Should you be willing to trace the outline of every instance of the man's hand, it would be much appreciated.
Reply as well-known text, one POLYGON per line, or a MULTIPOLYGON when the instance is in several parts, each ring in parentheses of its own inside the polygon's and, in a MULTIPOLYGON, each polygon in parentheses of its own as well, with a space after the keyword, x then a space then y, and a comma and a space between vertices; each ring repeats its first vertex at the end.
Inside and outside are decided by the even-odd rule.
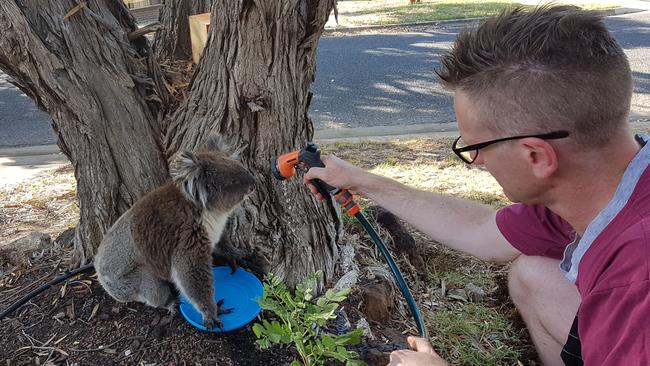
POLYGON ((407 342, 412 350, 403 350, 393 351, 390 356, 390 362, 388 366, 448 366, 449 364, 438 355, 433 349, 430 343, 425 339, 417 337, 408 337, 407 342))
POLYGON ((325 199, 311 182, 314 179, 319 179, 334 187, 348 190, 353 194, 358 194, 358 183, 360 176, 367 172, 364 170, 349 163, 333 155, 326 155, 321 158, 326 168, 312 167, 304 176, 303 180, 318 199, 323 200, 325 199))

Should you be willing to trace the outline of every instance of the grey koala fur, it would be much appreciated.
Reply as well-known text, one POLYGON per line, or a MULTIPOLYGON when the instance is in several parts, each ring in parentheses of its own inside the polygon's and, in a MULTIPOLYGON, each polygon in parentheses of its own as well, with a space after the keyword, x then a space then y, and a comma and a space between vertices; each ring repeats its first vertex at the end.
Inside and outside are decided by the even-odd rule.
POLYGON ((95 267, 100 284, 115 299, 121 302, 138 301, 154 307, 164 307, 174 312, 176 296, 170 287, 171 282, 183 293, 202 314, 204 325, 209 328, 222 325, 217 315, 232 311, 220 309, 221 302, 215 302, 214 295, 212 265, 212 251, 219 240, 229 215, 254 188, 254 178, 240 163, 223 152, 226 148, 216 149, 220 142, 211 139, 206 148, 195 153, 182 152, 172 164, 171 171, 172 181, 145 195, 117 220, 104 236, 95 258, 95 267))

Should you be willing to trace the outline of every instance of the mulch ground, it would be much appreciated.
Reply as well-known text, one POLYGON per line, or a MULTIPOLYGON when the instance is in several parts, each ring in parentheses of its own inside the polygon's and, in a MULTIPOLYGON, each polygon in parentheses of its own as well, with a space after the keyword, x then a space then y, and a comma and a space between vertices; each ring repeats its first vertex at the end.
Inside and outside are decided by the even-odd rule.
MULTIPOLYGON (((200 331, 186 323, 180 314, 171 315, 165 310, 151 308, 138 303, 118 303, 107 295, 93 276, 80 275, 66 283, 54 287, 40 294, 0 323, 0 359, 7 360, 7 365, 61 364, 106 365, 162 364, 167 365, 280 365, 289 363, 296 355, 289 349, 277 347, 267 350, 260 350, 255 343, 255 337, 248 327, 225 334, 214 334, 200 331)), ((44 283, 43 272, 52 272, 49 268, 43 267, 38 270, 18 275, 16 280, 2 287, 3 294, 2 309, 7 308, 11 288, 21 289, 25 286, 44 283)), ((55 276, 46 274, 47 279, 55 276)))
MULTIPOLYGON (((171 315, 167 310, 151 308, 139 303, 118 303, 101 288, 93 271, 77 275, 40 293, 16 311, 0 321, 0 358, 8 365, 108 365, 287 365, 299 356, 292 348, 277 346, 263 350, 258 347, 250 326, 224 334, 209 333, 198 330, 187 323, 179 313, 171 315)), ((0 309, 4 310, 27 293, 65 273, 65 264, 70 256, 71 248, 48 251, 31 262, 28 268, 10 270, 0 277, 0 309)), ((379 354, 406 347, 401 324, 398 320, 392 324, 373 327, 376 339, 355 348, 364 359, 375 357, 379 354)), ((345 303, 352 322, 360 316, 354 305, 359 303, 358 293, 353 293, 345 303)))

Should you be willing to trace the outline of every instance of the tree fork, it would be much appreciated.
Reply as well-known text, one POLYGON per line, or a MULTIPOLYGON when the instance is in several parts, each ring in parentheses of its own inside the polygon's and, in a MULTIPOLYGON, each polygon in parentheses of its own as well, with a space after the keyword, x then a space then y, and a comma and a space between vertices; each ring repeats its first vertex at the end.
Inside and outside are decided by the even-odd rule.
POLYGON ((340 214, 332 204, 319 204, 298 179, 280 183, 270 176, 270 157, 302 146, 313 137, 313 126, 308 116, 311 93, 309 89, 314 79, 316 46, 335 0, 218 0, 213 6, 211 34, 201 62, 196 68, 187 97, 175 112, 171 111, 163 77, 143 37, 129 41, 128 36, 137 29, 129 12, 119 0, 63 1, 13 0, 0 2, 0 67, 53 118, 52 125, 58 137, 58 145, 74 165, 81 213, 75 241, 77 263, 89 262, 105 230, 140 197, 168 179, 167 157, 182 149, 193 150, 211 133, 220 133, 237 146, 246 146, 241 160, 259 179, 258 191, 233 216, 228 237, 236 247, 271 260, 268 269, 295 285, 308 273, 322 269, 326 276, 319 286, 332 277, 341 227, 340 214), (161 142, 162 119, 165 115, 166 137, 161 142))
POLYGON ((192 58, 192 52, 189 29, 189 22, 188 17, 191 15, 210 12, 212 0, 163 0, 161 5, 159 18, 161 23, 164 25, 162 30, 157 32, 154 43, 154 50, 159 60, 186 60, 192 58))
POLYGON ((300 147, 313 138, 313 125, 307 114, 311 97, 310 86, 314 79, 316 46, 335 1, 219 0, 213 3, 209 40, 194 75, 187 98, 170 119, 166 145, 169 155, 183 149, 192 150, 211 133, 215 132, 225 136, 237 146, 249 146, 242 153, 242 163, 255 174, 259 182, 257 191, 235 214, 225 234, 234 245, 250 253, 261 254, 271 262, 270 270, 291 285, 297 284, 307 273, 322 269, 326 277, 318 285, 332 278, 341 226, 340 214, 334 206, 317 202, 299 179, 276 183, 270 172, 271 157, 300 147))

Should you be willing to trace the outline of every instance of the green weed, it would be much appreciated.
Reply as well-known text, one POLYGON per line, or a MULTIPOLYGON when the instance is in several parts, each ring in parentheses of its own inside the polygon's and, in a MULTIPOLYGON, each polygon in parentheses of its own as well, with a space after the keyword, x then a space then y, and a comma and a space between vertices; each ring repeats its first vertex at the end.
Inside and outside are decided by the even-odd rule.
MULTIPOLYGON (((261 308, 271 312, 281 320, 275 320, 269 321, 265 319, 261 322, 253 325, 253 331, 261 348, 267 348, 274 344, 291 344, 295 346, 305 366, 317 366, 324 365, 326 359, 335 359, 343 363, 347 366, 359 366, 365 363, 356 360, 357 353, 346 349, 347 345, 359 344, 363 333, 362 329, 357 329, 341 335, 327 333, 323 328, 327 322, 335 318, 339 303, 344 301, 351 289, 345 289, 336 293, 328 289, 325 294, 317 299, 312 296, 312 286, 315 280, 322 275, 319 271, 310 275, 300 284, 296 288, 295 293, 291 294, 287 287, 279 278, 269 274, 264 281, 264 296, 259 301, 261 308)), ((290 366, 297 366, 301 364, 295 359, 290 366)))

